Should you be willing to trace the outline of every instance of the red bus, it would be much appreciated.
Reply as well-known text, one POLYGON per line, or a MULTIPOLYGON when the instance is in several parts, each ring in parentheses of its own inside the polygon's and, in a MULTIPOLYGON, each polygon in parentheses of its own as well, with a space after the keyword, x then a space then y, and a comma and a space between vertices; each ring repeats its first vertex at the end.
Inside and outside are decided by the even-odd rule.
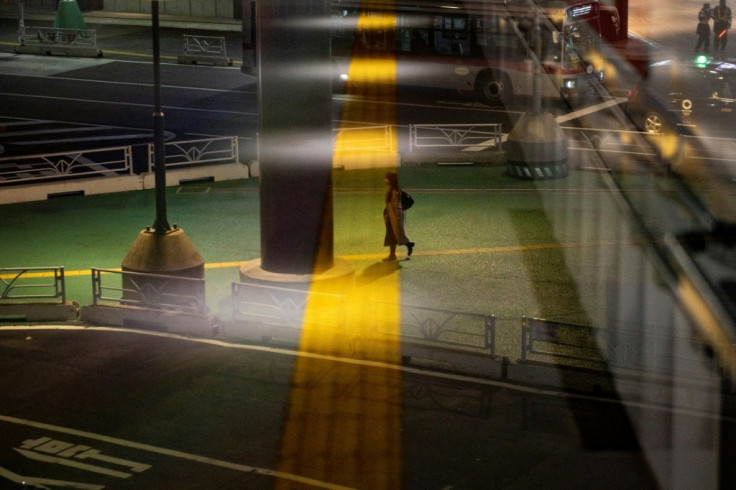
POLYGON ((494 105, 508 103, 513 96, 531 96, 535 54, 538 49, 543 70, 542 95, 546 97, 576 97, 591 89, 592 84, 603 77, 588 60, 600 48, 599 0, 526 0, 426 1, 332 0, 333 33, 333 62, 335 71, 345 83, 358 83, 371 81, 350 79, 349 66, 356 59, 379 64, 388 58, 396 61, 395 83, 401 85, 448 89, 474 93, 484 103, 494 105), (542 31, 540 47, 534 45, 533 30, 536 15, 542 31))

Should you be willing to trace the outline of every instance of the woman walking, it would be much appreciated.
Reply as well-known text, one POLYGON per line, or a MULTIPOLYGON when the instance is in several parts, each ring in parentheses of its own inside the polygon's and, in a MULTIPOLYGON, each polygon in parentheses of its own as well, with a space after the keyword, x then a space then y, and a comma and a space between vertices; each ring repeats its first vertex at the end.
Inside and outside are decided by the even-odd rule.
POLYGON ((385 208, 383 212, 383 216, 386 230, 384 241, 384 246, 389 246, 390 254, 384 261, 392 261, 397 259, 396 250, 396 245, 405 245, 407 248, 407 255, 411 256, 415 244, 407 236, 404 225, 405 220, 404 211, 401 204, 401 191, 398 181, 398 174, 395 172, 387 172, 384 179, 384 183, 388 187, 385 198, 385 208))

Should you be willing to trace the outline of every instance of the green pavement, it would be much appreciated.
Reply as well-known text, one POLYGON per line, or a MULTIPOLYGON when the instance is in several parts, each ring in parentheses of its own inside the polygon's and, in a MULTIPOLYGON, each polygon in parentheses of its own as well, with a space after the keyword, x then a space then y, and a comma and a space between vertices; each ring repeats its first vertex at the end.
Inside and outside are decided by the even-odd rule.
MULTIPOLYGON (((593 172, 573 172, 567 179, 534 182, 512 179, 497 167, 407 167, 400 170, 402 185, 413 194, 416 204, 407 214, 407 231, 417 246, 411 260, 400 261, 398 271, 383 266, 382 170, 335 172, 335 253, 355 264, 357 285, 389 280, 392 274, 400 274, 402 303, 497 315, 500 354, 518 357, 520 319, 524 315, 590 325, 604 320, 606 293, 600 289, 601 258, 614 249, 637 246, 613 226, 599 226, 600 218, 618 211, 600 175, 593 172)), ((1 206, 0 267, 65 266, 69 299, 84 305, 92 302, 90 268, 117 268, 139 231, 152 223, 154 216, 154 194, 151 190, 94 196, 70 196, 39 202, 1 206)), ((236 263, 260 257, 258 181, 253 179, 246 181, 192 183, 168 190, 168 220, 184 229, 206 261, 207 300, 212 312, 226 322, 230 317, 230 283, 239 279, 236 263)))

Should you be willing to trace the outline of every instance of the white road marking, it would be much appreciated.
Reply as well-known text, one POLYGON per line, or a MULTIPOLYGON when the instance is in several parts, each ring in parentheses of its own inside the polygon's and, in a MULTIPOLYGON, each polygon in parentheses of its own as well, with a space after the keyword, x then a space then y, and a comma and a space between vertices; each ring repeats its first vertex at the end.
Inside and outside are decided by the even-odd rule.
POLYGON ((150 465, 133 461, 113 457, 101 454, 100 451, 87 446, 55 440, 49 437, 43 437, 36 439, 30 439, 25 441, 21 444, 20 448, 24 450, 30 450, 52 454, 63 458, 92 459, 130 468, 130 470, 139 473, 151 469, 150 465))
MULTIPOLYGON (((489 148, 493 146, 496 146, 496 142, 495 137, 484 141, 474 146, 465 148, 461 151, 474 152, 481 151, 489 148)), ((508 133, 503 133, 501 136, 501 143, 505 143, 508 138, 508 133)))
MULTIPOLYGON (((623 97, 613 98, 597 104, 566 114, 558 116, 555 118, 559 124, 615 106, 627 101, 627 99, 623 97)), ((477 145, 463 149, 462 151, 471 152, 478 152, 489 148, 496 145, 495 139, 490 139, 480 143, 477 145)), ((502 136, 502 142, 506 142, 508 138, 508 134, 504 133, 502 136)))
MULTIPOLYGON (((700 417, 707 419, 736 423, 736 417, 724 417, 719 413, 714 413, 692 409, 671 407, 643 402, 619 400, 591 395, 584 395, 520 385, 505 381, 500 381, 474 377, 469 375, 435 372, 377 361, 371 361, 325 355, 287 349, 256 345, 237 344, 214 339, 186 337, 178 334, 113 327, 54 325, 45 325, 41 326, 14 326, 0 327, 0 333, 4 331, 30 331, 35 332, 44 330, 59 331, 94 331, 126 333, 163 338, 210 345, 231 349, 245 350, 283 355, 291 357, 308 357, 347 364, 367 366, 400 371, 406 373, 472 384, 488 386, 544 396, 567 399, 585 400, 636 408, 641 408, 653 411, 700 417)), ((22 420, 0 415, 0 421, 12 422, 22 420)), ((81 435, 81 431, 67 432, 68 434, 81 435)), ((50 426, 42 424, 41 428, 49 428, 50 426)), ((110 442, 110 437, 105 441, 110 442)))
POLYGON ((24 476, 13 472, 2 467, 0 467, 0 477, 20 485, 23 484, 39 486, 43 486, 47 485, 82 490, 101 490, 105 488, 103 485, 98 485, 67 481, 58 480, 38 477, 24 476))
POLYGON ((94 440, 128 448, 199 463, 244 473, 249 473, 287 480, 319 488, 330 490, 352 490, 350 488, 301 476, 283 472, 219 460, 207 457, 159 447, 151 445, 79 430, 8 416, 0 415, 0 422, 4 422, 19 425, 41 429, 94 440))
POLYGON ((41 462, 66 466, 107 476, 124 479, 129 478, 132 474, 114 470, 94 465, 79 462, 69 459, 62 458, 54 456, 50 456, 31 451, 16 448, 12 448, 17 452, 29 459, 41 462))
MULTIPOLYGON (((65 77, 57 76, 27 75, 22 75, 4 74, 1 76, 15 76, 23 78, 38 78, 46 80, 50 78, 54 80, 60 80, 76 82, 81 82, 113 85, 117 86, 121 85, 139 87, 152 88, 153 84, 148 83, 132 82, 113 81, 90 79, 65 77)), ((255 91, 248 91, 225 89, 219 89, 196 87, 173 85, 162 84, 161 88, 208 92, 223 93, 255 94, 255 91)))
MULTIPOLYGON (((122 106, 142 107, 150 109, 154 105, 137 103, 114 101, 95 100, 76 98, 47 96, 30 94, 0 93, 1 96, 49 100, 55 100, 73 102, 87 103, 108 105, 112 105, 117 107, 122 106)), ((177 110, 195 112, 203 112, 221 114, 228 114, 242 116, 258 116, 258 113, 206 109, 172 106, 162 106, 166 110, 177 110)))
MULTIPOLYGON (((152 133, 145 134, 128 134, 99 136, 93 136, 74 138, 51 139, 45 140, 14 141, 12 144, 16 146, 29 146, 43 144, 74 143, 90 141, 108 141, 134 139, 146 139, 150 140, 154 137, 152 133)), ((74 151, 69 151, 70 154, 77 153, 74 151)))
POLYGON ((562 123, 612 107, 619 105, 622 103, 627 101, 628 99, 624 97, 617 97, 602 102, 573 112, 556 117, 557 123, 562 123))

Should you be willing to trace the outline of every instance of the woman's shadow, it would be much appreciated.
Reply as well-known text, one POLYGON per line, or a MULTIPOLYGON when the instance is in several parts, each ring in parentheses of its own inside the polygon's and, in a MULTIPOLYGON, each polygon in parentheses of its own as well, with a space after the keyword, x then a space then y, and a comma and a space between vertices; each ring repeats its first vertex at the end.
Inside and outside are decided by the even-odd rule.
POLYGON ((361 275, 356 278, 356 285, 361 286, 368 285, 382 278, 392 274, 401 269, 401 264, 399 263, 410 259, 406 258, 404 259, 378 262, 371 265, 364 269, 361 275))

